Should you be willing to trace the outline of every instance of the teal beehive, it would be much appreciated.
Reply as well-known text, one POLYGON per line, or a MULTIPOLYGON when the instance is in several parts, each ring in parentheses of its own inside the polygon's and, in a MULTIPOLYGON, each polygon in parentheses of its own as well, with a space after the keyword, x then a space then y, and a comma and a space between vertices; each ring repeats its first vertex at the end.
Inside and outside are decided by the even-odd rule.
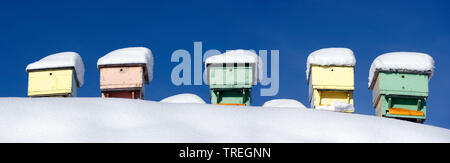
POLYGON ((372 102, 378 116, 401 119, 423 123, 426 119, 427 109, 426 105, 429 91, 428 90, 428 82, 433 73, 434 61, 431 56, 422 53, 404 52, 397 52, 395 53, 387 53, 376 58, 372 64, 369 77, 369 89, 373 90, 372 95, 372 102))
POLYGON ((206 70, 207 82, 210 88, 211 104, 228 105, 238 105, 247 106, 251 104, 251 94, 252 86, 257 83, 259 71, 259 57, 253 52, 245 50, 233 50, 220 55, 218 55, 207 58, 206 63, 206 70))

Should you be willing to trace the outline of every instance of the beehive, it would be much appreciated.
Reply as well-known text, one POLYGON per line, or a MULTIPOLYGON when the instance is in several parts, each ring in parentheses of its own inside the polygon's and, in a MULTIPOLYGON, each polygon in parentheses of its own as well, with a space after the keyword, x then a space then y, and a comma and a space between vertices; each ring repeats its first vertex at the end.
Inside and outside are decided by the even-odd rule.
POLYGON ((418 122, 424 122, 426 118, 426 103, 428 96, 428 85, 429 77, 431 76, 434 62, 430 56, 422 53, 409 53, 403 52, 401 53, 389 53, 377 57, 372 65, 369 85, 369 89, 373 89, 372 96, 372 102, 378 116, 402 119, 418 122))
POLYGON ((123 65, 118 67, 110 66, 100 67, 99 72, 100 70, 100 88, 102 92, 102 97, 115 97, 122 98, 143 99, 144 97, 144 90, 145 78, 144 67, 136 65, 135 66, 131 65, 126 65, 128 66, 123 65))
POLYGON ((211 101, 212 104, 233 105, 250 105, 251 101, 251 91, 253 79, 252 80, 253 68, 250 66, 229 66, 231 67, 223 66, 214 66, 210 65, 208 68, 210 85, 211 101))
POLYGON ((64 52, 51 55, 44 58, 27 66, 27 71, 29 76, 28 81, 28 96, 33 97, 77 97, 77 88, 81 87, 83 83, 84 73, 84 65, 81 58, 77 53, 71 52, 64 52))
POLYGON ((221 55, 211 57, 206 60, 206 64, 207 82, 210 88, 211 104, 228 105, 236 105, 249 106, 251 103, 251 94, 252 86, 257 83, 258 73, 258 61, 259 57, 254 53, 246 50, 233 50, 235 51, 230 51, 221 55))
POLYGON ((99 59, 98 64, 100 75, 100 89, 102 93, 102 97, 107 98, 113 97, 118 98, 145 99, 145 84, 148 84, 152 79, 153 57, 150 50, 146 48, 142 47, 133 47, 129 48, 119 49, 111 52, 99 59))
POLYGON ((327 48, 325 49, 321 49, 314 52, 309 55, 307 63, 307 76, 309 88, 309 98, 312 108, 318 109, 322 109, 354 113, 353 104, 354 78, 354 66, 356 62, 352 50, 345 48, 327 48), (343 110, 334 107, 336 105, 341 103, 350 105, 343 110))
POLYGON ((28 96, 33 97, 45 96, 48 97, 52 96, 71 97, 77 97, 77 90, 78 84, 75 78, 75 72, 71 69, 55 69, 53 70, 46 70, 30 71, 28 72, 29 76, 28 86, 28 96))

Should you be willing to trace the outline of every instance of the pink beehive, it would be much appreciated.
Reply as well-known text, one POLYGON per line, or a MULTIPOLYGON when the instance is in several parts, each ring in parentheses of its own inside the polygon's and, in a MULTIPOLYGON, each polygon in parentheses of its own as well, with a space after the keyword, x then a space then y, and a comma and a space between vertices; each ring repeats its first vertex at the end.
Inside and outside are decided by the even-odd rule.
POLYGON ((145 98, 145 84, 148 84, 152 79, 153 57, 151 52, 149 49, 142 47, 135 47, 131 48, 127 48, 116 50, 111 52, 99 59, 97 64, 100 72, 100 89, 102 93, 102 97, 107 98, 113 97, 120 98, 143 99, 145 98))

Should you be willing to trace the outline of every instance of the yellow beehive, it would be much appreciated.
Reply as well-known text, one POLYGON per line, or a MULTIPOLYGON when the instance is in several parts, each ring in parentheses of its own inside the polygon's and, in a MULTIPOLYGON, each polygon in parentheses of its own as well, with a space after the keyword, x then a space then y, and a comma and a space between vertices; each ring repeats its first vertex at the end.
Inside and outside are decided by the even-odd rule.
MULTIPOLYGON (((308 59, 308 72, 309 98, 312 108, 325 107, 331 106, 335 103, 344 103, 353 105, 354 77, 354 64, 356 63, 354 59, 353 53, 350 49, 342 48, 329 48, 327 49, 322 49, 312 53, 308 59), (335 64, 336 57, 340 59, 346 57, 350 59, 338 60, 335 64), (315 65, 315 63, 327 63, 323 65, 315 65), (327 61, 327 56, 332 61, 327 61)), ((342 111, 354 113, 354 109, 342 111)))
POLYGON ((84 71, 84 65, 81 58, 77 53, 73 52, 64 52, 47 56, 42 59, 27 66, 27 71, 29 76, 28 81, 28 96, 33 97, 73 97, 77 96, 77 89, 83 85, 84 71))
MULTIPOLYGON (((310 101, 313 106, 329 106, 335 102, 342 102, 354 105, 353 104, 354 76, 354 67, 346 66, 324 66, 312 65, 311 68, 310 86, 311 88, 310 101)), ((354 112, 352 111, 346 111, 349 112, 354 112)))
POLYGON ((51 70, 47 70, 33 71, 28 72, 29 76, 28 86, 28 96, 32 97, 35 96, 62 96, 64 97, 77 96, 77 82, 75 78, 75 72, 71 69, 55 69, 51 70))
POLYGON ((326 66, 312 65, 311 68, 310 80, 314 88, 320 89, 343 90, 354 90, 354 67, 350 66, 326 66))

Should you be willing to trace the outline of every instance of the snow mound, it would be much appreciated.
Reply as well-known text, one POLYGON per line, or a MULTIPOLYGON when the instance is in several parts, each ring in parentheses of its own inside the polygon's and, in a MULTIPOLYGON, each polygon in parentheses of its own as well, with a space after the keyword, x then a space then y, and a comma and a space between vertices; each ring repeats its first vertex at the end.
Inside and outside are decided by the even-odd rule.
POLYGON ((341 102, 334 102, 329 106, 325 105, 321 106, 316 106, 316 109, 319 110, 338 111, 336 112, 353 111, 354 111, 354 109, 353 105, 347 103, 341 102))
POLYGON ((226 52, 222 54, 209 57, 205 60, 205 67, 206 69, 209 64, 221 64, 225 63, 226 64, 241 63, 245 63, 254 64, 256 69, 255 68, 255 72, 258 76, 257 77, 257 81, 261 81, 262 79, 262 72, 263 63, 261 58, 255 53, 253 51, 247 50, 237 49, 239 50, 231 50, 226 52))
POLYGON ((290 99, 276 99, 268 101, 263 104, 263 107, 277 107, 294 108, 306 108, 303 104, 296 100, 290 99))
POLYGON ((330 65, 339 66, 355 66, 356 64, 356 60, 354 54, 352 50, 347 48, 323 48, 325 49, 320 49, 313 52, 308 56, 307 61, 307 66, 306 75, 307 80, 309 80, 310 69, 311 65, 332 66, 330 65))
POLYGON ((206 103, 203 99, 198 96, 194 94, 184 93, 186 94, 180 94, 168 97, 161 100, 160 102, 171 103, 193 103, 202 104, 206 104, 206 103))
POLYGON ((128 48, 124 48, 115 50, 98 59, 97 66, 99 67, 107 65, 116 65, 137 64, 145 64, 145 70, 147 73, 146 79, 148 79, 148 82, 152 81, 153 77, 153 68, 154 62, 153 55, 150 49, 149 49, 145 47, 130 47, 128 48))
POLYGON ((78 83, 78 87, 81 87, 84 83, 84 75, 85 69, 83 61, 81 57, 78 53, 74 52, 60 52, 62 53, 58 53, 47 56, 38 61, 34 62, 26 66, 26 71, 39 70, 49 69, 68 68, 74 68, 75 70, 76 75, 76 79, 78 83))
POLYGON ((103 98, 0 98, 0 142, 169 142, 185 143, 210 142, 262 143, 267 142, 279 143, 286 142, 445 142, 450 143, 450 130, 427 125, 392 119, 364 115, 319 111, 308 109, 276 108, 213 105, 205 104, 174 104, 131 99, 103 98))
POLYGON ((424 73, 429 74, 430 79, 433 74, 434 62, 433 58, 429 55, 424 53, 410 52, 391 52, 393 53, 388 53, 378 56, 373 62, 370 69, 369 76, 369 81, 368 85, 371 86, 372 81, 374 77, 379 71, 398 72, 424 73))

